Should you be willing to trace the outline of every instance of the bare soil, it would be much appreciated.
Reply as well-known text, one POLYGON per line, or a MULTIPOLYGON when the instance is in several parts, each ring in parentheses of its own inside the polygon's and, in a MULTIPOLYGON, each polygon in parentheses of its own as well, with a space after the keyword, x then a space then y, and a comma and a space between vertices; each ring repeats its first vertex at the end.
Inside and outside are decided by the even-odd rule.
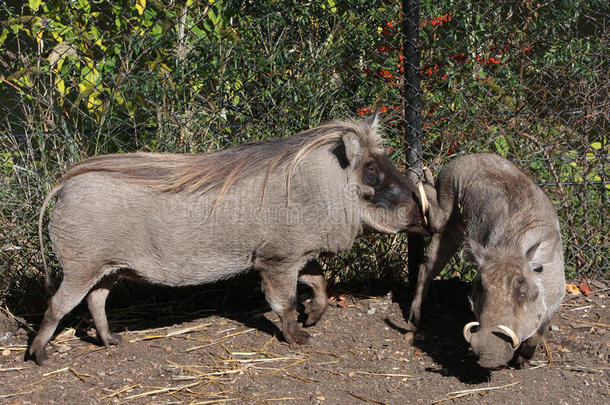
POLYGON ((316 338, 311 346, 291 347, 284 343, 255 281, 247 278, 218 285, 188 289, 166 289, 124 283, 111 294, 108 306, 111 328, 122 335, 122 344, 108 349, 97 345, 88 311, 79 307, 60 325, 59 332, 48 349, 49 361, 41 367, 26 359, 26 347, 34 334, 23 324, 37 325, 40 316, 16 315, 0 311, 0 404, 84 404, 111 403, 150 404, 224 403, 247 404, 382 404, 436 403, 527 404, 610 404, 610 313, 607 286, 599 282, 588 297, 569 297, 553 320, 544 347, 539 348, 532 365, 525 369, 507 369, 489 372, 480 368, 461 335, 462 326, 473 318, 466 299, 469 284, 455 280, 435 281, 425 306, 423 328, 412 348, 404 342, 404 319, 410 300, 402 287, 372 286, 363 294, 338 290, 346 296, 347 308, 333 305, 318 324, 308 329, 316 338))

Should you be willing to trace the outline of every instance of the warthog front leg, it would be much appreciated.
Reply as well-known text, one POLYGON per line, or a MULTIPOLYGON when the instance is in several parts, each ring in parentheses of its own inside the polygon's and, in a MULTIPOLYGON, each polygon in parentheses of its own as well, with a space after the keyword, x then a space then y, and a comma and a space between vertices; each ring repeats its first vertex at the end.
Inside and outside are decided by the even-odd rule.
POLYGON ((305 261, 290 262, 274 260, 265 261, 260 260, 257 267, 259 270, 262 280, 262 286, 268 301, 272 309, 280 318, 280 328, 287 343, 292 344, 309 344, 311 336, 301 328, 296 319, 297 315, 296 308, 296 290, 299 271, 305 264, 305 261))
POLYGON ((516 361, 518 367, 521 368, 527 367, 534 355, 538 345, 542 339, 543 335, 548 323, 547 323, 540 327, 536 333, 523 342, 522 342, 521 346, 517 352, 516 361))
POLYGON ((422 304, 427 294, 428 289, 433 278, 439 275, 449 260, 456 252, 461 243, 459 236, 459 232, 453 227, 448 226, 443 232, 434 234, 428 247, 426 254, 426 260, 419 267, 418 281, 416 291, 411 305, 405 338, 408 343, 412 344, 414 340, 414 335, 420 325, 421 309, 422 304))
POLYGON ((328 307, 328 300, 326 290, 326 283, 322 269, 318 262, 314 260, 308 262, 299 274, 299 282, 306 284, 311 288, 311 296, 300 302, 304 318, 304 325, 307 326, 313 325, 319 321, 327 309, 328 307))

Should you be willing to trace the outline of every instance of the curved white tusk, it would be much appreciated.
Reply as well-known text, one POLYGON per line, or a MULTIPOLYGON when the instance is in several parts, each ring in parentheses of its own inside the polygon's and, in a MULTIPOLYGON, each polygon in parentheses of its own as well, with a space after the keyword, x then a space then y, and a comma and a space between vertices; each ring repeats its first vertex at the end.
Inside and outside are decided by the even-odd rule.
POLYGON ((472 327, 478 326, 481 324, 478 322, 470 322, 466 324, 463 329, 463 334, 465 339, 469 344, 471 341, 472 334, 471 331, 472 327))
POLYGON ((429 207, 429 203, 422 182, 418 182, 417 185, 418 190, 420 198, 420 202, 422 206, 422 214, 425 220, 427 221, 426 215, 427 215, 429 207))
POLYGON ((504 325, 498 325, 498 328, 508 335, 511 339, 512 341, 512 345, 513 349, 515 349, 519 346, 520 342, 520 340, 514 331, 510 328, 504 325))

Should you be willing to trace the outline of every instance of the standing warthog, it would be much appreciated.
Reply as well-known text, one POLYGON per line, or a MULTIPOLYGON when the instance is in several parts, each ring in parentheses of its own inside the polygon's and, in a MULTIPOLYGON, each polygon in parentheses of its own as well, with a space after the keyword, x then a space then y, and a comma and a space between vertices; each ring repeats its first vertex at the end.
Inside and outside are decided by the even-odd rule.
POLYGON ((478 272, 473 282, 470 299, 473 311, 478 321, 469 323, 464 327, 463 334, 477 356, 482 367, 493 369, 505 366, 514 358, 522 365, 531 359, 548 323, 561 304, 565 290, 564 267, 559 222, 553 206, 542 190, 508 160, 493 154, 473 154, 454 159, 440 171, 434 188, 431 174, 427 170, 425 188, 429 203, 428 225, 432 235, 425 263, 420 266, 418 284, 411 307, 406 338, 411 343, 420 319, 422 301, 433 277, 437 276, 464 241, 478 272))
MULTIPOLYGON (((287 343, 308 343, 310 336, 297 324, 294 314, 298 273, 308 262, 323 252, 336 253, 350 248, 356 238, 368 229, 384 232, 422 231, 424 214, 418 205, 414 185, 408 183, 384 154, 375 119, 330 123, 287 138, 263 141, 213 153, 188 155, 138 153, 100 156, 88 159, 71 168, 44 202, 39 219, 39 233, 42 250, 42 215, 50 199, 57 194, 57 200, 49 219, 49 234, 64 271, 62 284, 51 298, 39 331, 30 348, 38 364, 45 360, 45 348, 62 317, 86 296, 99 338, 105 346, 118 343, 120 337, 110 332, 105 312, 105 301, 115 279, 120 276, 152 283, 174 286, 194 285, 228 278, 250 269, 259 270, 267 300, 280 319, 280 328, 287 343)), ((314 297, 310 304, 305 303, 306 323, 314 323, 327 307, 320 302, 321 286, 315 286, 322 278, 313 261, 303 282, 313 285, 314 297)), ((45 262, 47 290, 53 289, 45 262)))

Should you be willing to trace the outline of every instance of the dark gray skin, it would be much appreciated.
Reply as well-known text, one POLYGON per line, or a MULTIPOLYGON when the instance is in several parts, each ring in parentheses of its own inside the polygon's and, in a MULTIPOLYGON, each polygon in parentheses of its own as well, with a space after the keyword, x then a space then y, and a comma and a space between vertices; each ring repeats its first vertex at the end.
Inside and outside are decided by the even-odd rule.
POLYGON ((427 252, 426 261, 419 268, 418 284, 409 315, 406 339, 411 344, 420 321, 421 307, 432 279, 440 273, 450 259, 464 243, 477 270, 477 275, 473 282, 470 299, 477 322, 467 325, 464 332, 481 366, 488 369, 497 369, 505 366, 514 359, 521 366, 529 362, 551 318, 561 304, 565 290, 564 265, 559 222, 553 206, 542 190, 508 160, 496 155, 483 153, 458 157, 441 169, 434 187, 431 173, 426 170, 426 182, 424 186, 429 203, 428 226, 432 236, 427 252))
MULTIPOLYGON (((49 234, 63 269, 63 282, 50 300, 38 333, 29 351, 41 365, 46 358, 45 349, 60 320, 85 297, 100 340, 106 346, 119 343, 120 337, 109 330, 105 310, 106 298, 117 277, 170 286, 196 285, 229 278, 250 269, 259 271, 267 301, 280 320, 279 327, 287 343, 307 344, 311 338, 296 321, 296 289, 299 273, 305 265, 322 253, 337 253, 350 248, 355 240, 368 229, 384 232, 423 231, 424 214, 414 196, 415 186, 407 182, 383 153, 375 119, 330 123, 291 137, 250 144, 214 153, 194 155, 136 154, 108 155, 87 159, 69 170, 43 204, 39 221, 39 231, 42 247, 42 216, 50 198, 58 196, 49 219, 49 234)), ((315 323, 327 308, 321 299, 323 275, 309 274, 313 263, 306 268, 300 280, 314 286, 314 300, 304 305, 308 324, 315 323)), ((47 288, 53 291, 45 262, 47 288)))
POLYGON ((309 288, 310 295, 299 301, 303 318, 303 322, 305 326, 311 326, 318 322, 326 311, 328 307, 328 298, 326 290, 326 282, 324 277, 322 268, 317 261, 309 261, 299 273, 299 283, 306 284, 309 288))

